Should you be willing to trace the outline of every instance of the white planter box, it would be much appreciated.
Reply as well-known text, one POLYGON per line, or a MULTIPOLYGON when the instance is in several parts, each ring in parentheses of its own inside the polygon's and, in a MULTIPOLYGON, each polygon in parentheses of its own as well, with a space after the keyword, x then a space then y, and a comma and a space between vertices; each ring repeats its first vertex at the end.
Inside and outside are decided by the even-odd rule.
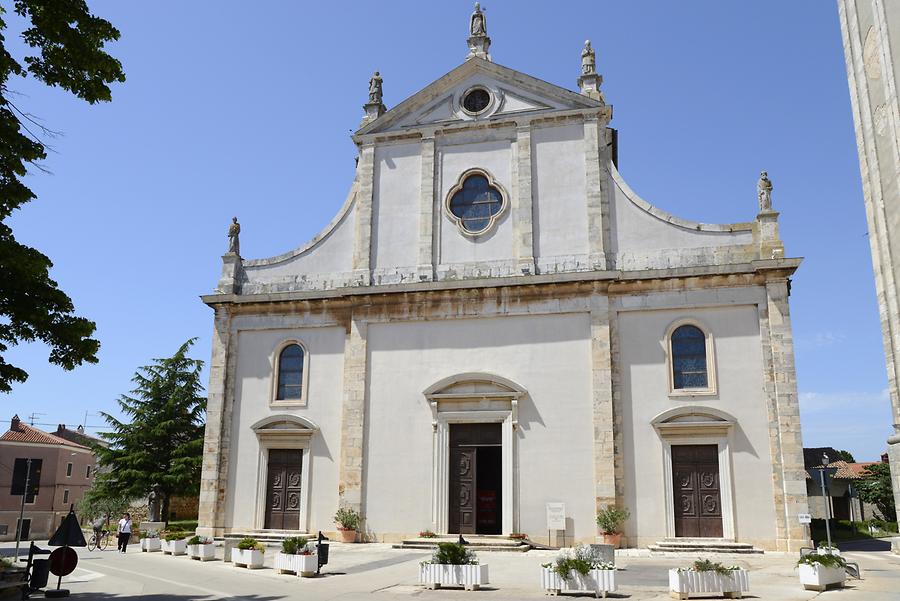
POLYGON ((441 586, 461 586, 468 590, 477 590, 480 586, 488 584, 488 564, 470 565, 450 565, 425 563, 420 565, 419 581, 428 588, 435 589, 441 586))
POLYGON ((181 539, 172 541, 167 541, 163 539, 161 542, 162 553, 166 554, 170 554, 174 556, 186 554, 186 541, 181 539))
POLYGON ((286 554, 279 552, 275 556, 275 570, 279 573, 290 572, 303 577, 314 577, 318 566, 318 556, 315 554, 312 555, 286 554))
POLYGON ((564 591, 592 591, 596 597, 606 597, 608 592, 613 592, 617 590, 615 579, 616 570, 593 569, 585 576, 573 571, 568 578, 564 579, 551 569, 542 567, 541 580, 541 585, 543 589, 553 595, 557 595, 564 591))
POLYGON ((161 542, 159 538, 142 538, 140 542, 142 552, 157 552, 161 550, 161 542))
POLYGON ((799 564, 799 576, 801 584, 808 590, 824 591, 828 586, 836 584, 842 588, 846 578, 846 573, 844 567, 826 567, 819 564, 799 564))
POLYGON ((254 549, 248 550, 243 550, 236 548, 232 548, 232 562, 237 566, 244 566, 250 569, 257 569, 263 567, 263 560, 264 556, 263 552, 254 549))
POLYGON ((214 545, 210 543, 211 544, 204 544, 188 545, 188 554, 191 559, 196 559, 202 561, 209 561, 215 559, 215 549, 214 545))
POLYGON ((722 593, 725 598, 741 598, 744 592, 749 592, 749 576, 747 570, 735 570, 726 576, 713 571, 704 571, 700 572, 691 570, 680 571, 676 569, 669 569, 669 575, 670 591, 673 597, 680 599, 688 599, 691 593, 722 593))

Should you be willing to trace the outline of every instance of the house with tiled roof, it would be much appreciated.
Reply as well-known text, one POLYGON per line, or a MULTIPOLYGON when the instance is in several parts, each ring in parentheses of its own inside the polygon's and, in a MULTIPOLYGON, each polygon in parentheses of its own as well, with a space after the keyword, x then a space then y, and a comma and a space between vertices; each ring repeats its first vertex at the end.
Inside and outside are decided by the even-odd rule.
POLYGON ((91 484, 96 464, 96 460, 90 447, 54 433, 49 433, 22 422, 16 414, 11 420, 9 429, 0 436, 0 540, 14 540, 20 524, 19 520, 23 498, 10 494, 16 461, 32 459, 32 474, 38 482, 36 494, 25 497, 23 518, 21 524, 23 540, 48 538, 68 512, 69 506, 80 501, 91 484))
POLYGON ((861 521, 874 518, 881 518, 874 505, 862 502, 858 495, 857 484, 867 473, 867 467, 880 462, 849 462, 839 459, 840 452, 831 447, 817 447, 815 448, 804 448, 804 461, 807 472, 806 481, 810 512, 813 518, 826 518, 825 499, 828 498, 830 505, 830 517, 839 520, 861 521), (823 465, 823 458, 826 454, 829 459, 828 467, 836 470, 829 478, 826 474, 825 482, 826 494, 823 496, 821 469, 823 465))

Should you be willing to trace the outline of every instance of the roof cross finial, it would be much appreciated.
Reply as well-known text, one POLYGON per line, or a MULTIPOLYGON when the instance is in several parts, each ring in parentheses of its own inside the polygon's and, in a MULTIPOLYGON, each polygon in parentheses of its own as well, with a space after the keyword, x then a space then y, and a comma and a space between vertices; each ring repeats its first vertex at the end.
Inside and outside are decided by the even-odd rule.
POLYGON ((487 34, 486 15, 483 13, 479 2, 475 2, 474 10, 470 17, 469 28, 469 36, 467 40, 469 50, 469 54, 466 60, 477 57, 486 60, 491 61, 489 50, 491 41, 487 34))

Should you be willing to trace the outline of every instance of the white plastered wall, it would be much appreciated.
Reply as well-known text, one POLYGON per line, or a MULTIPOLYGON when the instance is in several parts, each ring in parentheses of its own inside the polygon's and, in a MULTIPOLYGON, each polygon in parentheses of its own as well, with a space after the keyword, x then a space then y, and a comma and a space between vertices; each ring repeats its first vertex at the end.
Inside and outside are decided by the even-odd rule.
POLYGON ((584 134, 584 124, 578 123, 559 127, 536 128, 532 134, 533 153, 532 178, 532 187, 534 198, 534 225, 535 255, 540 263, 572 262, 574 257, 586 258, 588 251, 584 134))
POLYGON ((379 538, 413 534, 432 524, 432 413, 422 391, 444 378, 466 372, 488 372, 511 380, 526 390, 529 395, 519 402, 516 438, 518 474, 518 526, 522 532, 540 533, 546 530, 546 502, 565 502, 569 521, 568 536, 594 540, 593 441, 591 423, 590 331, 589 316, 585 313, 384 324, 370 324, 368 331, 369 375, 365 487, 365 513, 370 534, 379 538))
POLYGON ((372 253, 376 283, 379 273, 389 274, 398 271, 407 273, 416 271, 420 203, 421 159, 419 142, 410 144, 380 145, 375 148, 375 181, 373 197, 373 230, 372 253))
POLYGON ((662 412, 682 406, 705 406, 722 410, 737 420, 727 437, 730 460, 733 506, 722 511, 733 510, 735 539, 769 549, 775 537, 775 520, 766 403, 763 393, 763 369, 757 306, 751 290, 721 293, 707 292, 691 298, 668 298, 664 295, 649 295, 642 304, 648 308, 620 311, 618 316, 619 364, 621 383, 625 493, 624 504, 632 510, 625 531, 630 546, 647 546, 667 536, 665 488, 664 445, 650 421, 662 412), (712 396, 669 397, 665 334, 673 321, 692 318, 711 331, 716 355, 717 394, 712 396), (696 308, 652 310, 652 304, 671 304, 697 304, 696 308), (735 306, 702 307, 725 300, 735 306))
POLYGON ((295 415, 307 419, 320 428, 310 439, 309 469, 309 490, 303 492, 303 502, 308 503, 308 531, 333 528, 331 518, 338 504, 338 466, 340 451, 342 387, 345 331, 342 327, 284 327, 268 330, 275 324, 286 325, 288 318, 237 318, 237 356, 231 441, 229 453, 229 494, 226 498, 226 527, 236 530, 245 530, 263 527, 256 523, 260 514, 258 492, 267 474, 259 473, 260 445, 251 425, 270 415, 295 415), (301 340, 309 353, 307 403, 305 407, 270 407, 275 350, 286 339, 301 340))

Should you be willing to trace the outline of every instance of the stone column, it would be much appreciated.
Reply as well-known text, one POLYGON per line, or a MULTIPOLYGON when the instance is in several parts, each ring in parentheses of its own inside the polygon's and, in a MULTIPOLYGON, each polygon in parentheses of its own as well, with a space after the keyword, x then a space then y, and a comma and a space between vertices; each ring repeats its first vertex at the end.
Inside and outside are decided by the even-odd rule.
POLYGON ((533 228, 532 166, 531 132, 530 125, 524 125, 517 128, 517 137, 516 190, 513 202, 514 250, 519 273, 523 275, 531 275, 535 273, 533 228))
POLYGON ((215 307, 215 316, 209 377, 206 424, 205 428, 199 502, 198 523, 197 534, 204 536, 221 536, 225 529, 223 510, 227 484, 227 455, 229 450, 230 428, 230 411, 226 411, 226 398, 227 366, 229 353, 231 320, 227 306, 220 305, 215 307))
POLYGON ((365 425, 365 412, 367 381, 367 322, 354 315, 350 321, 348 334, 345 341, 343 379, 344 393, 342 407, 339 496, 341 507, 349 507, 363 513, 363 456, 365 425))
POLYGON ((432 281, 434 276, 433 250, 435 193, 435 140, 433 136, 424 137, 421 142, 421 177, 420 184, 419 225, 417 275, 419 281, 432 281))
POLYGON ((595 290, 591 298, 591 344, 594 453, 594 470, 596 505, 597 511, 608 505, 613 505, 617 503, 615 464, 615 433, 613 399, 612 321, 616 318, 604 291, 595 290))
POLYGON ((355 213, 356 217, 355 238, 352 268, 356 285, 369 285, 371 277, 370 264, 373 215, 374 161, 375 152, 373 144, 365 144, 361 147, 358 167, 359 187, 356 199, 355 213))
POLYGON ((776 545, 778 551, 793 552, 809 543, 806 527, 798 522, 798 514, 809 512, 802 446, 799 406, 796 381, 792 332, 789 309, 787 280, 769 281, 766 285, 766 304, 760 306, 760 328, 765 366, 765 389, 769 422, 770 451, 773 469, 773 497, 776 515, 776 545))
POLYGON ((605 270, 609 268, 606 256, 609 246, 610 233, 609 226, 609 193, 606 174, 606 169, 601 166, 601 154, 600 150, 601 131, 600 120, 595 116, 585 119, 584 127, 587 209, 588 236, 589 242, 589 261, 592 269, 605 270))

